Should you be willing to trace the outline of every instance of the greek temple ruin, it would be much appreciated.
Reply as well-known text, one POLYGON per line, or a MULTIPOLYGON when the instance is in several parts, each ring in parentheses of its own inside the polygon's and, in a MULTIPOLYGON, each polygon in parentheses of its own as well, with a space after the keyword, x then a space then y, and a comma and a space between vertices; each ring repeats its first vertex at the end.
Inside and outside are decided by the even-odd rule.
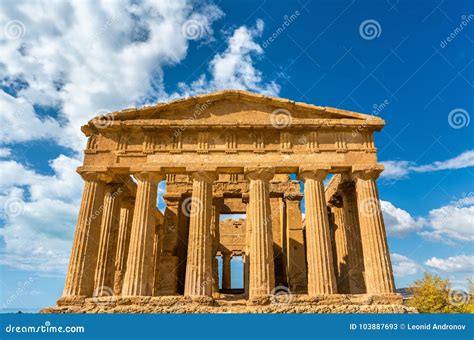
POLYGON ((56 306, 43 309, 43 313, 54 312, 178 312, 295 312, 333 313, 338 312, 410 312, 396 292, 376 181, 384 167, 378 163, 373 134, 383 128, 385 122, 379 117, 333 108, 318 106, 236 90, 226 90, 139 108, 128 109, 93 118, 81 129, 88 138, 83 165, 76 169, 84 181, 83 194, 63 293, 56 306), (242 287, 232 287, 231 260, 234 256, 241 258, 243 267, 242 287), (223 220, 222 215, 238 214, 241 219, 223 220), (161 197, 165 206, 163 214, 157 207, 161 197))

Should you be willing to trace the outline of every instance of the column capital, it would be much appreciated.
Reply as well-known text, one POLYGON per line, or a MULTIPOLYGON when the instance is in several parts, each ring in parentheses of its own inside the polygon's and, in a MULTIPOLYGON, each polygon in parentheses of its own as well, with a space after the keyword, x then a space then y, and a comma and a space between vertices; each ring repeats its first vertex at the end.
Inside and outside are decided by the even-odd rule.
POLYGON ((367 167, 365 168, 353 167, 351 177, 355 180, 361 178, 359 179, 366 180, 376 180, 384 169, 384 165, 375 165, 377 166, 367 167))
POLYGON ((300 167, 298 175, 298 178, 302 180, 304 182, 308 179, 312 179, 318 181, 323 181, 326 177, 330 169, 330 166, 320 165, 322 166, 312 167, 300 167))
POLYGON ((194 171, 190 173, 189 177, 194 180, 201 181, 212 184, 218 177, 216 171, 198 170, 198 171, 194 171))
POLYGON ((275 171, 275 169, 270 167, 246 167, 244 170, 245 176, 247 179, 252 180, 260 180, 268 182, 273 178, 275 171))
POLYGON ((155 172, 144 171, 142 172, 138 172, 133 174, 133 175, 136 179, 140 181, 144 181, 148 182, 157 183, 161 181, 164 177, 161 173, 155 172))
POLYGON ((110 175, 106 173, 100 172, 90 171, 87 171, 83 172, 79 172, 79 174, 85 182, 86 181, 100 181, 105 183, 109 183, 113 181, 113 177, 110 175))

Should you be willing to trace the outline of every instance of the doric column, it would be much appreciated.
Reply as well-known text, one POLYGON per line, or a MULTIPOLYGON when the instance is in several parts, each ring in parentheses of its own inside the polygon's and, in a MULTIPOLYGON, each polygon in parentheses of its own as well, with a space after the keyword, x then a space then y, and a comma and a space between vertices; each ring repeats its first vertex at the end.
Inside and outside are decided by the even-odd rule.
POLYGON ((338 293, 349 293, 350 289, 349 282, 349 257, 350 257, 347 240, 347 232, 345 222, 344 210, 342 207, 342 198, 338 197, 332 203, 331 210, 334 217, 334 224, 335 228, 334 232, 335 252, 333 260, 335 261, 336 274, 337 290, 338 293))
POLYGON ((292 293, 303 293, 307 288, 307 277, 306 262, 304 246, 304 237, 302 215, 300 206, 300 202, 303 196, 300 192, 295 193, 289 192, 284 195, 286 210, 286 256, 288 284, 292 293))
POLYGON ((368 170, 354 171, 353 175, 356 185, 356 189, 359 219, 364 260, 367 294, 394 293, 395 288, 393 275, 382 212, 380 205, 378 191, 375 182, 382 170, 381 166, 368 170))
POLYGON ((153 264, 153 247, 155 228, 155 215, 157 195, 157 184, 163 178, 160 174, 148 172, 142 172, 133 175, 137 181, 137 189, 128 257, 122 292, 122 296, 142 296, 151 295, 150 279, 149 278, 150 268, 153 264))
POLYGON ((211 226, 212 202, 212 185, 216 177, 215 172, 203 171, 198 171, 191 174, 193 181, 193 186, 189 232, 185 285, 184 295, 189 296, 212 296, 212 249, 211 226))
POLYGON ((232 258, 230 253, 223 253, 222 256, 222 284, 222 288, 225 289, 230 289, 231 287, 231 258, 232 258))
POLYGON ((102 213, 101 205, 103 204, 106 183, 102 180, 106 179, 102 174, 91 172, 81 173, 81 175, 85 182, 83 190, 82 199, 77 222, 72 250, 64 289, 63 293, 63 297, 74 296, 92 296, 94 285, 94 274, 96 266, 102 213))
POLYGON ((120 207, 123 189, 120 185, 114 184, 110 184, 106 187, 102 213, 102 218, 100 232, 98 255, 94 281, 95 288, 94 293, 97 296, 108 296, 113 294, 113 290, 115 270, 114 268, 120 215, 120 207))
POLYGON ((248 211, 250 216, 247 217, 251 225, 250 248, 250 269, 249 296, 250 298, 272 294, 271 293, 275 285, 274 271, 272 225, 269 194, 269 181, 273 178, 274 170, 270 168, 252 168, 246 170, 246 178, 250 180, 249 193, 249 207, 248 211))
POLYGON ((117 249, 115 259, 115 268, 114 291, 114 295, 121 295, 122 290, 123 278, 125 271, 127 261, 130 239, 134 205, 135 201, 133 197, 127 197, 121 200, 120 217, 117 244, 117 249))
POLYGON ((299 176, 304 182, 305 213, 306 227, 307 256, 308 272, 308 294, 312 296, 320 294, 332 294, 336 293, 336 284, 333 263, 333 256, 331 246, 330 234, 323 181, 327 175, 327 171, 318 169, 312 170, 301 169, 299 176))
POLYGON ((212 210, 211 227, 212 249, 212 254, 211 252, 212 260, 212 277, 213 297, 218 299, 219 295, 219 285, 218 262, 216 256, 220 243, 219 222, 221 206, 223 201, 222 197, 214 197, 213 200, 212 210))
POLYGON ((349 251, 349 278, 350 294, 360 294, 366 292, 364 274, 364 260, 362 248, 359 220, 357 209, 357 204, 354 181, 347 181, 342 184, 340 192, 342 197, 346 229, 347 231, 347 239, 349 251))

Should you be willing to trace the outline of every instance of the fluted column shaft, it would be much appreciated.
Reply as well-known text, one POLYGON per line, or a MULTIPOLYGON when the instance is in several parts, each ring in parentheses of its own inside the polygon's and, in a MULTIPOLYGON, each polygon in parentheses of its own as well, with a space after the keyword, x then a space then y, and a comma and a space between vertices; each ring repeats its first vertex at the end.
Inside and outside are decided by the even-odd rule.
POLYGON ((126 198, 121 201, 120 216, 118 232, 117 246, 115 260, 114 295, 121 295, 123 282, 128 255, 130 241, 132 220, 133 220, 134 198, 126 198))
POLYGON ((346 229, 347 231, 347 241, 350 252, 349 257, 349 278, 350 294, 360 294, 366 292, 364 274, 364 259, 363 255, 360 230, 354 182, 350 182, 345 184, 341 191, 343 201, 343 205, 346 229))
POLYGON ((252 229, 250 239, 250 269, 249 296, 250 298, 272 294, 275 284, 273 251, 272 222, 271 216, 269 192, 269 182, 273 177, 274 172, 273 169, 263 168, 261 169, 250 169, 246 171, 246 177, 250 180, 249 193, 249 207, 248 212, 251 214, 247 218, 250 222, 252 229))
POLYGON ((349 259, 350 255, 348 249, 347 236, 347 232, 345 222, 344 210, 342 207, 334 206, 330 209, 333 211, 336 228, 334 233, 336 254, 334 260, 336 261, 337 275, 336 282, 337 280, 337 293, 349 293, 350 289, 349 280, 349 259))
POLYGON ((308 294, 312 296, 320 294, 332 294, 336 293, 336 283, 333 262, 333 257, 331 245, 331 241, 326 204, 323 181, 327 174, 326 170, 313 170, 301 172, 300 177, 304 182, 305 211, 306 227, 307 256, 308 272, 308 294))
POLYGON ((231 254, 229 253, 223 253, 222 256, 223 263, 222 264, 222 269, 223 267, 222 274, 223 272, 222 279, 222 288, 225 289, 230 289, 231 287, 231 254))
POLYGON ((371 294, 390 293, 395 292, 395 288, 393 275, 382 212, 380 205, 378 192, 375 181, 381 170, 366 170, 353 173, 356 184, 357 199, 360 227, 363 252, 367 293, 371 294))
POLYGON ((193 186, 191 210, 188 243, 188 247, 184 295, 189 296, 212 296, 212 238, 211 234, 212 202, 212 185, 216 177, 214 172, 200 171, 190 174, 193 181, 193 186))
POLYGON ((103 203, 106 183, 102 181, 101 175, 97 173, 90 172, 81 174, 85 182, 83 190, 82 199, 78 217, 70 260, 63 293, 63 297, 72 296, 92 296, 94 285, 94 274, 96 266, 102 211, 101 206, 103 203))
POLYGON ((137 188, 130 243, 126 269, 122 291, 122 296, 144 296, 152 294, 149 275, 150 273, 150 268, 153 264, 153 248, 155 228, 157 191, 157 183, 163 178, 159 174, 147 172, 142 172, 134 175, 137 181, 137 188))
POLYGON ((111 184, 106 187, 103 208, 100 232, 98 255, 94 281, 95 288, 94 293, 96 296, 107 295, 113 294, 114 269, 117 241, 120 213, 120 204, 122 191, 124 190, 119 186, 111 184))

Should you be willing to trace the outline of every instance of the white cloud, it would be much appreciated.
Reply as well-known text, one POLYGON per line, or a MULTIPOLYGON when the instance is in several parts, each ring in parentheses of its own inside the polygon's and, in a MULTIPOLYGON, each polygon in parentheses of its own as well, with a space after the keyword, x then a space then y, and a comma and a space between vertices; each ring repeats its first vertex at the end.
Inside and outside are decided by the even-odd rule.
POLYGON ((468 150, 453 158, 445 161, 437 161, 430 164, 418 166, 411 162, 405 161, 387 161, 381 162, 385 167, 385 169, 381 176, 382 178, 391 179, 399 179, 407 177, 410 173, 415 172, 421 173, 438 171, 452 169, 460 169, 474 166, 474 150, 468 150))
MULTIPOLYGON (((213 57, 209 65, 209 81, 204 74, 190 87, 183 85, 178 93, 167 94, 164 87, 164 68, 179 64, 185 59, 191 42, 197 40, 207 43, 213 40, 212 24, 225 14, 216 6, 205 2, 173 1, 90 1, 71 2, 23 1, 5 2, 0 13, 2 25, 17 19, 24 27, 20 39, 11 39, 6 29, 1 30, 0 82, 10 90, 1 91, 0 138, 4 145, 40 139, 50 139, 77 152, 83 149, 85 139, 79 128, 101 110, 113 111, 203 91, 210 91, 225 88, 247 89, 270 94, 277 94, 280 88, 274 82, 264 83, 262 73, 254 67, 255 57, 261 57, 263 50, 254 40, 262 34, 263 22, 259 19, 254 27, 240 26, 227 40, 227 48, 213 57), (58 111, 53 117, 43 113, 58 111)), ((0 263, 22 269, 44 272, 63 272, 67 264, 82 191, 82 181, 74 170, 81 163, 79 154, 74 158, 60 156, 50 162, 54 174, 48 177, 15 161, 0 160, 1 173, 0 180, 1 237, 0 263)), ((0 155, 3 159, 12 155, 8 148, 1 148, 0 155)))
POLYGON ((426 238, 446 242, 452 244, 458 241, 474 241, 474 199, 471 197, 467 197, 459 200, 453 203, 430 211, 428 215, 428 222, 430 226, 430 229, 421 233, 422 236, 426 238))
POLYGON ((209 90, 228 89, 246 89, 269 95, 277 95, 281 89, 275 82, 265 83, 263 81, 262 72, 256 69, 252 57, 257 57, 263 55, 263 50, 261 46, 255 42, 255 38, 260 37, 263 31, 264 25, 263 21, 258 19, 255 27, 242 26, 235 30, 232 36, 228 38, 228 48, 222 53, 216 54, 210 63, 209 70, 212 78, 209 81, 204 74, 190 85, 181 83, 179 85, 182 91, 188 95, 197 93, 208 92, 209 90))
POLYGON ((399 278, 420 273, 422 271, 422 267, 415 261, 405 256, 396 253, 392 253, 391 256, 393 270, 396 277, 399 278))
POLYGON ((2 30, 0 62, 3 66, 2 73, 10 79, 16 79, 29 85, 18 90, 16 100, 3 92, 1 101, 10 105, 8 112, 2 113, 2 123, 12 127, 2 132, 2 140, 9 143, 42 138, 53 138, 63 145, 78 151, 83 147, 84 139, 79 128, 100 110, 115 110, 137 105, 166 96, 163 85, 163 67, 178 64, 186 57, 189 40, 207 39, 212 32, 212 23, 224 14, 216 5, 203 4, 197 9, 185 1, 142 1, 139 6, 135 1, 94 1, 73 2, 11 1, 3 3, 0 19, 3 25, 14 20, 20 21, 24 28, 22 38, 12 40, 6 29, 2 30), (33 111, 33 104, 58 107, 60 116, 59 122, 48 118, 41 118, 33 111), (182 26, 191 20, 200 32, 199 36, 187 36, 182 26))
POLYGON ((10 156, 11 154, 11 149, 5 148, 0 148, 0 158, 5 158, 10 156))
POLYGON ((4 244, 0 252, 0 263, 17 268, 42 272, 61 272, 65 270, 67 264, 81 196, 82 180, 75 172, 75 168, 80 164, 77 160, 61 155, 49 164, 55 173, 51 176, 44 176, 13 161, 1 161, 2 174, 0 182, 0 191, 6 194, 0 195, 1 218, 4 224, 0 231, 0 236, 4 244))
POLYGON ((436 257, 433 257, 425 262, 426 265, 439 270, 446 272, 472 272, 474 269, 474 256, 470 255, 471 256, 465 255, 459 255, 457 256, 449 257, 445 259, 441 259, 436 257))
POLYGON ((390 202, 381 200, 381 206, 387 231, 390 235, 401 236, 414 231, 420 230, 426 222, 423 218, 414 218, 406 211, 402 209, 396 207, 390 202))

